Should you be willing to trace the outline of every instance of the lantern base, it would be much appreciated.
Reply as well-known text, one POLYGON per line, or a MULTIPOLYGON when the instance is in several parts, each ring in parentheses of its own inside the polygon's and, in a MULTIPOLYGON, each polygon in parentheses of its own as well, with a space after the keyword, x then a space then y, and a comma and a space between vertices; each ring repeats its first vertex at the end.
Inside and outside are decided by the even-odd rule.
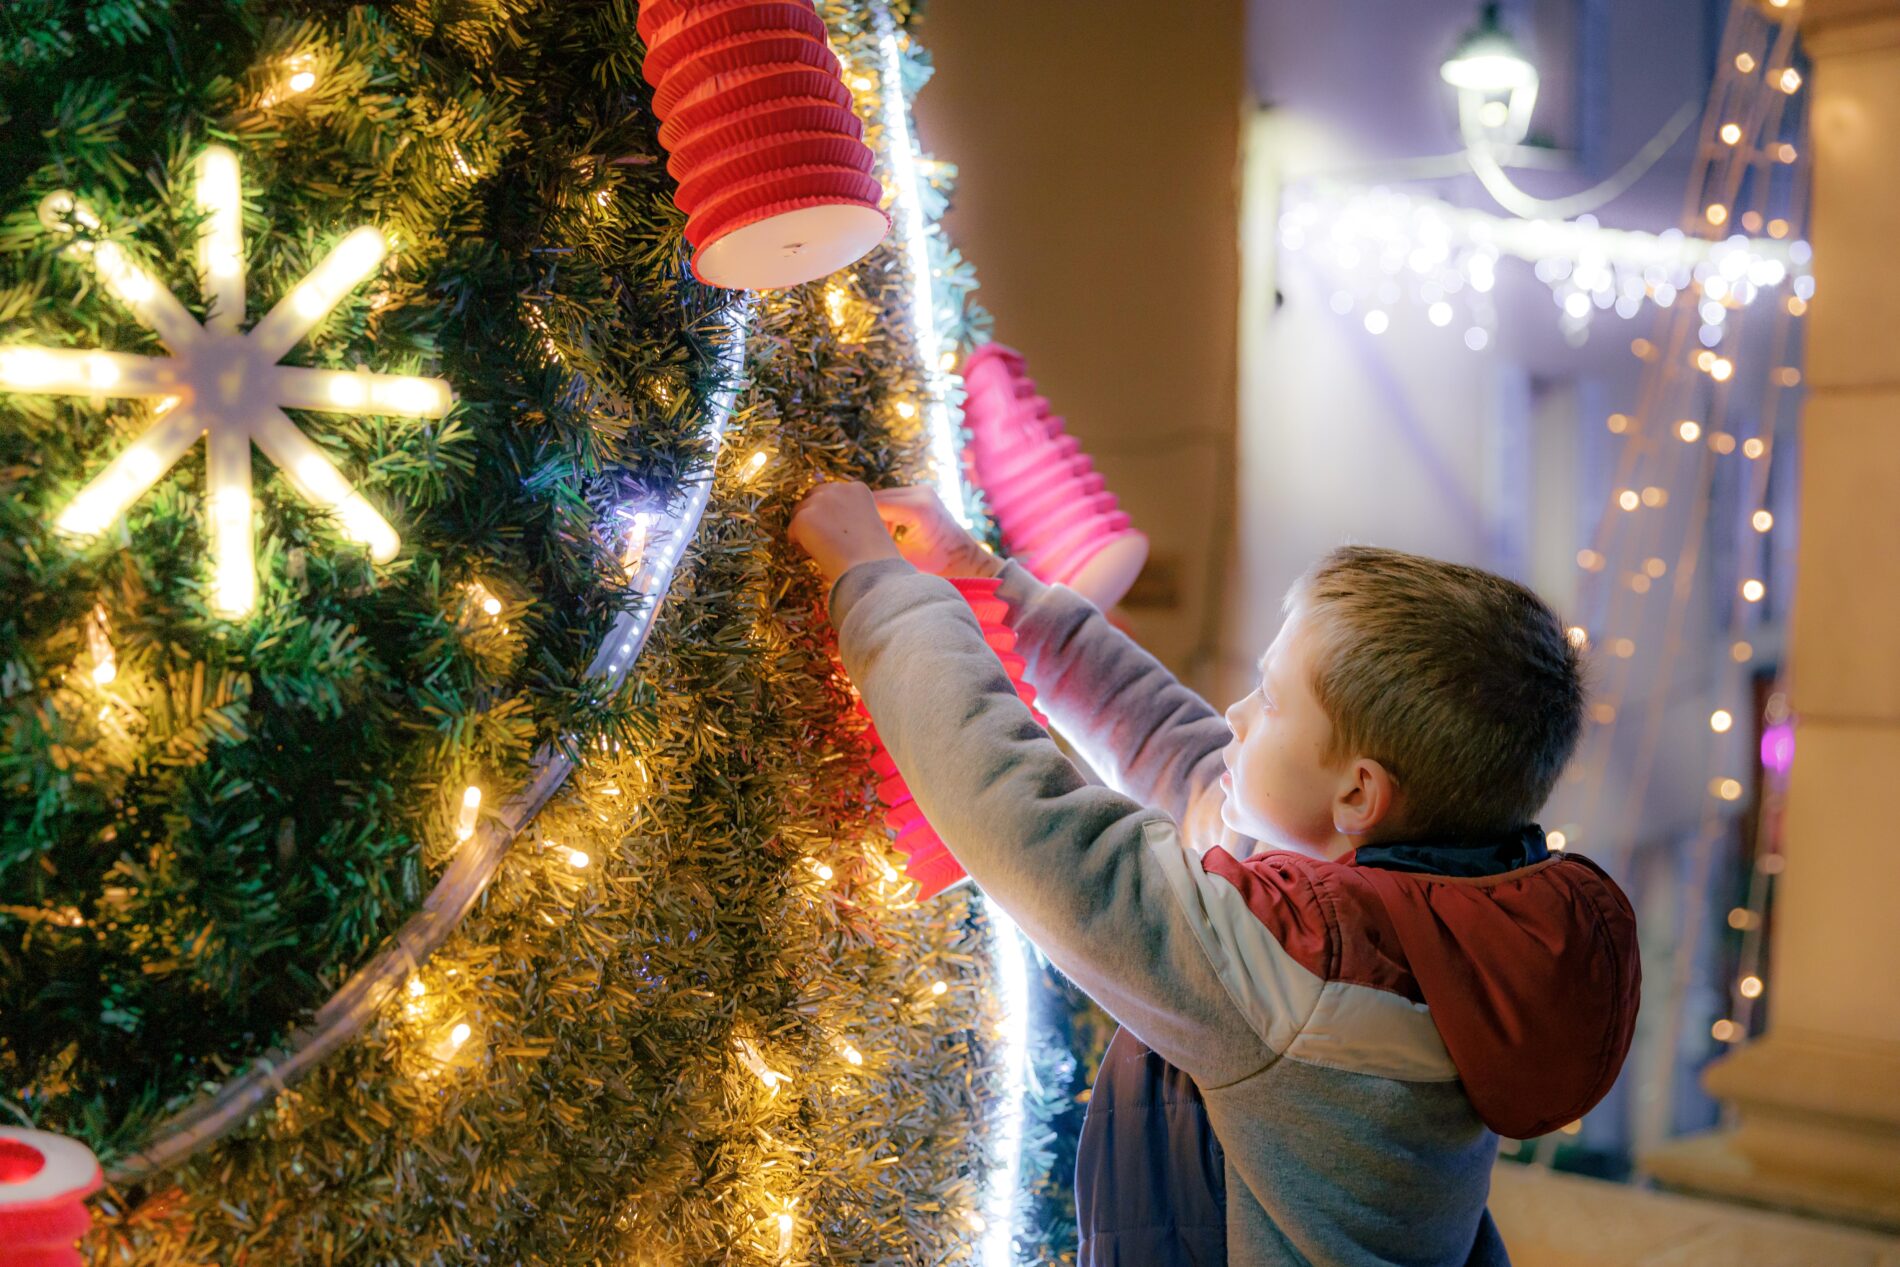
POLYGON ((1084 561, 1074 574, 1062 582, 1068 588, 1082 595, 1104 612, 1124 598, 1145 565, 1150 551, 1150 542, 1146 535, 1138 531, 1128 530, 1114 537, 1084 561))
POLYGON ((706 284, 732 289, 763 290, 794 286, 829 275, 863 257, 882 240, 890 225, 887 216, 875 207, 851 203, 829 203, 782 212, 733 230, 701 248, 694 259, 694 272, 706 284))

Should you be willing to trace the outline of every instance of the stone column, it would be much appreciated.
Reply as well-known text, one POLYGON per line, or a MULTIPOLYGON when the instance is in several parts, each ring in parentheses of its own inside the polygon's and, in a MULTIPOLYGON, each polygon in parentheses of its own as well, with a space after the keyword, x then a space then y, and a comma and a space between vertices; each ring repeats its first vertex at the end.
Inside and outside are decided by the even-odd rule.
POLYGON ((1789 646, 1797 740, 1785 821, 1785 865, 1776 899, 1768 1032, 1708 1069, 1705 1084, 1731 1108, 1732 1128, 1670 1145, 1642 1159, 1646 1171, 1667 1184, 1879 1224, 1900 1227, 1900 817, 1893 795, 1900 786, 1900 0, 1806 0, 1800 20, 1811 65, 1816 296, 1810 319, 1802 441, 1798 572, 1789 646))

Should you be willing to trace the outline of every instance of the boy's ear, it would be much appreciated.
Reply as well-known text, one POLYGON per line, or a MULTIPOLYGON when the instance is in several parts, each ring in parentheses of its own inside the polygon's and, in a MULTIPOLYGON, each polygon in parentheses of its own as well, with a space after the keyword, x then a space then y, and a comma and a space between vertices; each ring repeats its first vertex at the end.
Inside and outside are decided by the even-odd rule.
POLYGON ((1398 784, 1381 762, 1367 757, 1355 757, 1348 764, 1334 806, 1334 823, 1336 831, 1351 837, 1366 836, 1381 824, 1397 821, 1398 784))

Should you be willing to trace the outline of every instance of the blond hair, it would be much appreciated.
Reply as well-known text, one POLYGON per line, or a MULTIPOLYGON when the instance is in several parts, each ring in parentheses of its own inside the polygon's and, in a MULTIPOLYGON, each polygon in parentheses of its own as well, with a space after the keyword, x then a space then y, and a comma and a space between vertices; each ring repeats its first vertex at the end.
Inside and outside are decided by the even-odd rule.
POLYGON ((1403 793, 1401 830, 1416 837, 1443 837, 1509 830, 1530 823, 1545 802, 1579 737, 1585 694, 1580 656, 1554 612, 1526 587, 1492 573, 1391 550, 1349 545, 1324 556, 1288 591, 1287 607, 1303 606, 1318 632, 1314 690, 1333 723, 1332 760, 1354 755, 1375 758, 1391 773, 1403 793))

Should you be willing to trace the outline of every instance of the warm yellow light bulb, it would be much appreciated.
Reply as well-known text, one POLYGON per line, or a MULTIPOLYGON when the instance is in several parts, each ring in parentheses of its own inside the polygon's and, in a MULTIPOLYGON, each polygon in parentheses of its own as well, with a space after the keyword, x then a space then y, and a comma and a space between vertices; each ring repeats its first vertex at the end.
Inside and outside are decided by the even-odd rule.
POLYGON ((1705 217, 1711 226, 1720 226, 1726 223, 1729 217, 1729 210, 1724 204, 1716 203, 1705 208, 1705 217))
POLYGON ((256 578, 251 534, 253 500, 247 487, 226 486, 214 489, 210 508, 213 521, 214 577, 213 606, 219 613, 228 617, 242 616, 251 611, 256 602, 256 578))
POLYGON ((1765 509, 1754 511, 1751 520, 1751 526, 1759 533, 1766 533, 1773 527, 1774 519, 1772 513, 1765 509))
POLYGON ((1567 629, 1567 638, 1571 645, 1578 648, 1584 648, 1588 642, 1588 632, 1582 625, 1573 625, 1567 629))
POLYGON ((1733 364, 1729 359, 1717 357, 1711 366, 1709 372, 1714 380, 1718 382, 1727 382, 1733 374, 1733 364))
POLYGON ((1743 582, 1740 588, 1740 592, 1745 601, 1752 603, 1759 602, 1765 595, 1765 584, 1758 579, 1750 578, 1743 582))
POLYGON ((1554 852, 1561 852, 1566 849, 1568 842, 1566 834, 1560 830, 1552 830, 1546 834, 1547 848, 1554 852))
POLYGON ((1683 420, 1678 425, 1677 431, 1681 440, 1686 443, 1693 443, 1701 436, 1701 425, 1693 420, 1683 420))
POLYGON ((829 318, 834 327, 842 327, 847 321, 849 315, 848 310, 849 296, 842 286, 831 284, 826 287, 824 297, 829 318))
POLYGON ((935 981, 930 988, 930 992, 935 996, 940 997, 947 993, 948 987, 947 983, 943 981, 935 981))
POLYGON ((287 85, 289 91, 294 94, 299 94, 309 90, 316 82, 316 75, 313 71, 304 70, 295 73, 288 78, 287 85))
POLYGON ((1735 59, 1735 64, 1738 70, 1745 74, 1752 72, 1758 64, 1756 60, 1749 52, 1740 52, 1735 59))
POLYGON ((1752 645, 1745 641, 1737 641, 1730 646, 1730 658, 1737 663, 1744 663, 1752 659, 1754 652, 1752 645))
POLYGON ((420 977, 411 977, 407 985, 407 992, 411 998, 422 998, 426 993, 426 985, 420 977))
POLYGON ((1723 125, 1719 131, 1719 137, 1724 143, 1732 146, 1738 144, 1742 137, 1742 130, 1740 126, 1732 122, 1723 125))
POLYGON ((753 452, 746 461, 740 472, 740 478, 744 481, 749 481, 758 475, 764 468, 770 457, 770 452, 765 449, 760 449, 753 452))
POLYGON ((1727 733, 1733 726, 1733 715, 1726 709, 1717 709, 1710 716, 1710 728, 1716 733, 1727 733))
POLYGON ((1711 1028, 1711 1034, 1716 1040, 1727 1043, 1737 1041, 1741 1036, 1740 1028, 1730 1019, 1724 1018, 1716 1021, 1711 1028))
POLYGON ((1801 87, 1802 79, 1800 75, 1794 68, 1790 67, 1783 70, 1775 83, 1784 93, 1793 94, 1801 87))
POLYGON ((458 840, 467 840, 473 835, 477 824, 482 797, 482 791, 478 785, 468 785, 462 795, 456 826, 456 835, 458 840))
POLYGON ((1628 430, 1630 422, 1629 416, 1621 413, 1614 413, 1608 416, 1607 423, 1608 429, 1614 434, 1623 434, 1628 430))
POLYGON ((1635 511, 1641 503, 1640 495, 1633 489, 1622 489, 1617 496, 1617 503, 1623 511, 1635 511))
POLYGON ((1761 438, 1752 437, 1743 443, 1742 449, 1744 456, 1752 460, 1761 458, 1766 451, 1766 444, 1761 438))

